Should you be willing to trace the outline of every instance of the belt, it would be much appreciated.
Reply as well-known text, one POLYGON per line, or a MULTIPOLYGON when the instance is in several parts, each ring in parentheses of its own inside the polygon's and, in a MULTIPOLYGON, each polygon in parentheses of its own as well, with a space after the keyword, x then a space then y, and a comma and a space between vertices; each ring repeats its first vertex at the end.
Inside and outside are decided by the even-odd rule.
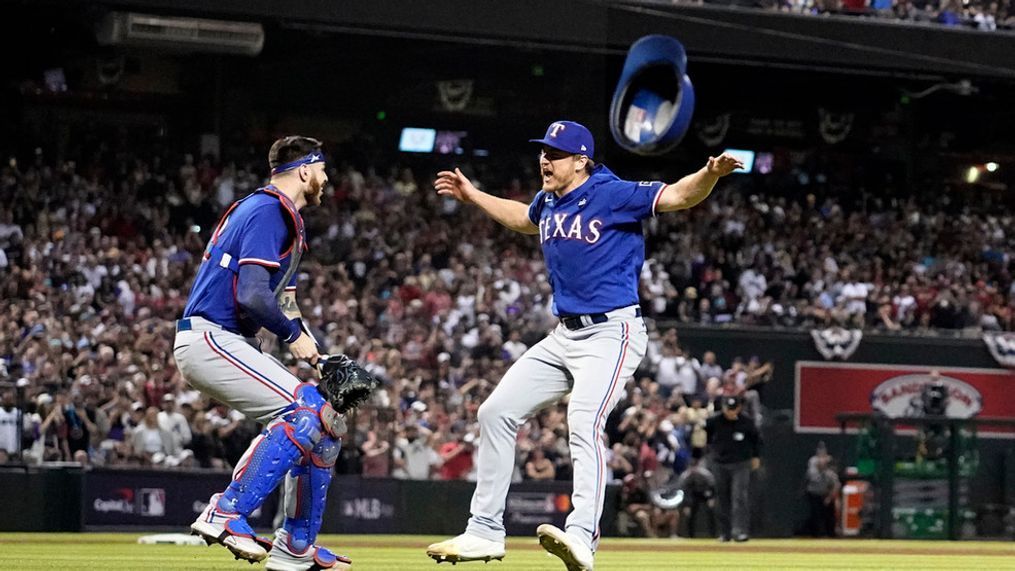
MULTIPOLYGON (((608 313, 596 313, 598 314, 572 315, 560 316, 560 321, 568 330, 579 330, 592 325, 604 323, 610 319, 608 313)), ((635 310, 635 317, 641 317, 642 313, 639 306, 635 310)))
POLYGON ((219 331, 224 329, 223 327, 207 320, 202 318, 198 319, 184 318, 176 322, 176 332, 193 331, 219 331))

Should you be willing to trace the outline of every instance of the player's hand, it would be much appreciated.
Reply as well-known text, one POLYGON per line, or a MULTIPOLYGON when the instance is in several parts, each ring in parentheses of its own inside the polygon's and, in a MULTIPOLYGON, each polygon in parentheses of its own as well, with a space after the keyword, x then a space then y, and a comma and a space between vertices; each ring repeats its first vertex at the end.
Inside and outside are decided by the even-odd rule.
POLYGON ((709 157, 706 169, 709 173, 718 177, 726 176, 735 170, 744 168, 744 163, 726 152, 717 157, 709 157))
POLYGON ((754 471, 758 470, 760 467, 760 458, 755 457, 751 459, 751 470, 754 471))
POLYGON ((434 187, 439 195, 444 196, 450 196, 459 201, 467 203, 472 202, 470 195, 479 191, 469 179, 457 168, 453 171, 442 171, 438 173, 438 177, 434 183, 434 187))
POLYGON ((306 332, 301 332, 300 336, 292 343, 289 346, 290 351, 295 358, 309 362, 313 366, 320 357, 316 343, 306 332))

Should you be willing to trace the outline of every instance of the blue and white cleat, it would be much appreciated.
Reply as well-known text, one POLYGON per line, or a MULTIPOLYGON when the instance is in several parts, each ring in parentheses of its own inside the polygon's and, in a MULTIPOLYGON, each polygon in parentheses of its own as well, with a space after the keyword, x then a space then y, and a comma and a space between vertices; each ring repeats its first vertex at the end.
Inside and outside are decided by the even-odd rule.
POLYGON ((288 535, 285 529, 281 529, 276 532, 276 536, 269 556, 266 563, 265 571, 314 571, 323 570, 348 571, 352 569, 352 561, 347 557, 336 554, 325 548, 313 544, 300 554, 295 553, 288 544, 288 535))
POLYGON ((199 517, 191 526, 191 533, 203 538, 208 545, 216 543, 225 547, 238 559, 243 559, 253 564, 266 558, 272 545, 269 540, 258 537, 242 515, 238 514, 225 512, 218 507, 221 494, 214 494, 205 509, 199 517))

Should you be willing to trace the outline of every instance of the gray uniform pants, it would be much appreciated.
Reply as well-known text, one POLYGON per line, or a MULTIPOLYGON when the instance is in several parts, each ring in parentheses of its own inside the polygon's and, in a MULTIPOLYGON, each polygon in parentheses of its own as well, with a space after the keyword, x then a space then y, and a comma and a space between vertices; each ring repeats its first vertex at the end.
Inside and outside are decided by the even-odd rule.
POLYGON ((609 321, 573 331, 559 325, 542 341, 528 350, 508 371, 477 413, 481 429, 477 461, 477 485, 472 501, 467 533, 500 542, 505 536, 503 521, 506 497, 514 468, 517 430, 525 420, 570 393, 567 416, 574 477, 572 501, 573 509, 567 520, 566 531, 580 537, 593 551, 597 545, 606 483, 607 451, 604 435, 606 418, 622 397, 624 383, 635 371, 646 351, 647 335, 643 320, 635 316, 635 307, 628 307, 609 313, 609 321))
POLYGON ((720 534, 730 537, 749 534, 749 489, 751 468, 749 459, 741 462, 727 463, 713 462, 716 481, 719 507, 718 514, 720 526, 720 534))
POLYGON ((296 400, 294 393, 301 383, 283 364, 273 357, 253 347, 247 339, 199 317, 190 318, 193 330, 177 332, 174 347, 174 356, 179 370, 188 383, 205 394, 239 411, 247 417, 266 424, 296 400))

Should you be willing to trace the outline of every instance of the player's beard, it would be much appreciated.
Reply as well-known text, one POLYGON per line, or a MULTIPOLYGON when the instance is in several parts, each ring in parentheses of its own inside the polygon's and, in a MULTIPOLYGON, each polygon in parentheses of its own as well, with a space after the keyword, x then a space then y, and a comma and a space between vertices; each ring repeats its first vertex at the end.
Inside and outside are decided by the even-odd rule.
POLYGON ((307 204, 311 206, 316 206, 321 204, 323 191, 323 185, 318 177, 316 173, 313 173, 308 183, 308 187, 304 194, 307 204))
POLYGON ((547 192, 551 192, 556 193, 564 190, 572 182, 566 178, 566 175, 554 173, 549 178, 544 185, 544 190, 547 192))

